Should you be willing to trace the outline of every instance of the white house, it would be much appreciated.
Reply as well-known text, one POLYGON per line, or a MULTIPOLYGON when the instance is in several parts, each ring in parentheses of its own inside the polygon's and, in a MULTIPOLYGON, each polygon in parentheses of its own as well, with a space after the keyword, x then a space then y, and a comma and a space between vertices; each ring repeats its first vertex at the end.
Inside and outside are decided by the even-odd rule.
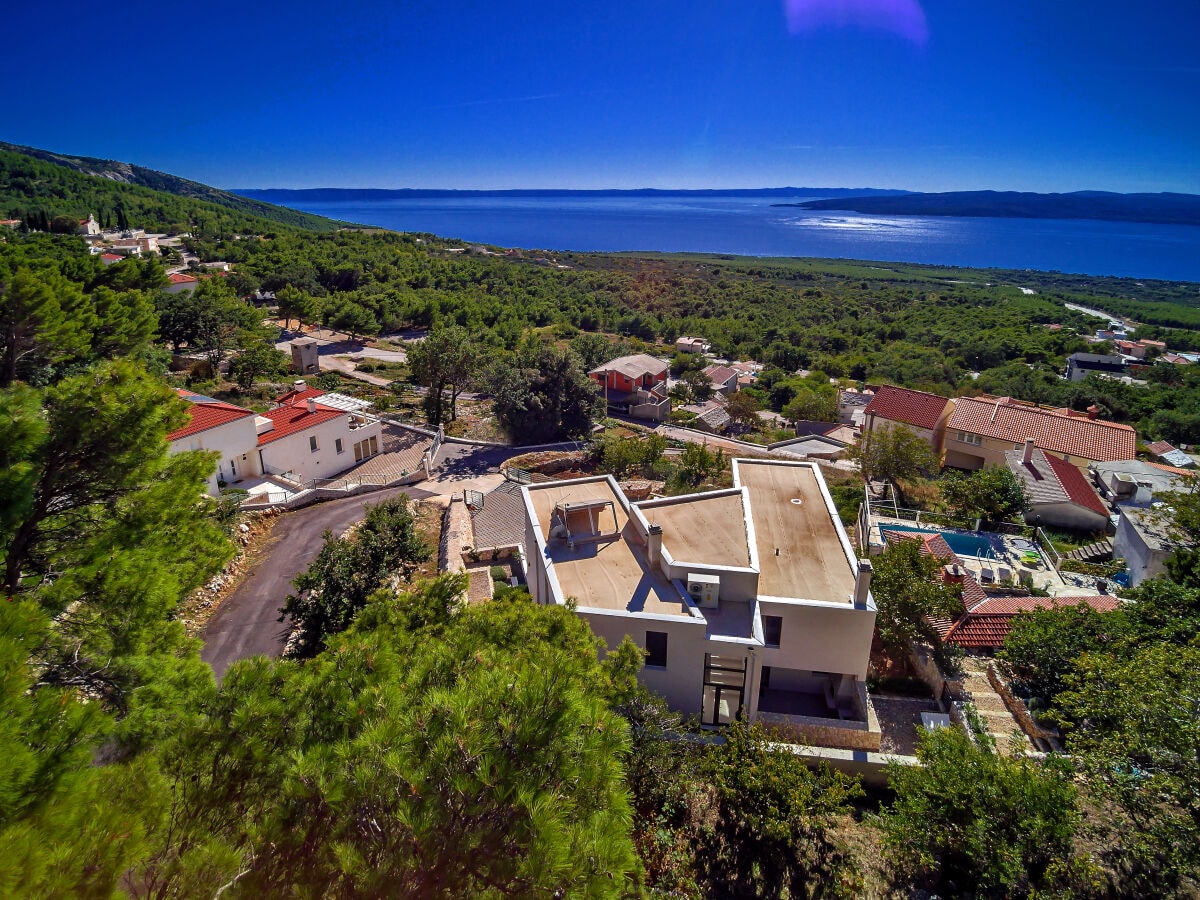
POLYGON ((257 439, 255 414, 249 410, 185 390, 177 390, 178 395, 189 402, 189 423, 167 436, 171 453, 199 450, 213 451, 219 454, 217 469, 209 479, 209 494, 217 497, 221 483, 234 483, 244 478, 262 474, 256 447, 257 439))
POLYGON ((630 504, 611 475, 523 486, 530 589, 537 603, 561 605, 574 598, 577 612, 612 649, 627 635, 647 653, 640 680, 682 713, 699 714, 704 725, 719 728, 738 717, 779 726, 805 743, 878 751, 880 730, 868 699, 865 682, 876 611, 869 593, 871 565, 857 560, 817 466, 812 463, 739 459, 733 461, 734 488, 630 504))
POLYGON ((690 336, 681 336, 677 338, 675 345, 677 352, 682 352, 698 354, 706 353, 710 348, 710 344, 704 339, 700 337, 690 336))
POLYGON ((382 426, 379 419, 363 410, 350 411, 320 402, 321 392, 310 389, 299 393, 311 396, 285 396, 285 402, 257 418, 257 450, 262 474, 280 476, 302 484, 318 479, 329 478, 380 452, 382 426))
POLYGON ((177 393, 190 403, 188 424, 168 435, 171 453, 193 450, 216 451, 219 455, 218 468, 209 481, 209 493, 217 497, 220 487, 263 476, 281 477, 300 486, 314 480, 333 477, 381 451, 381 420, 368 412, 369 404, 338 394, 329 395, 329 403, 317 402, 323 393, 311 388, 284 394, 283 403, 259 416, 252 411, 181 389, 177 393))

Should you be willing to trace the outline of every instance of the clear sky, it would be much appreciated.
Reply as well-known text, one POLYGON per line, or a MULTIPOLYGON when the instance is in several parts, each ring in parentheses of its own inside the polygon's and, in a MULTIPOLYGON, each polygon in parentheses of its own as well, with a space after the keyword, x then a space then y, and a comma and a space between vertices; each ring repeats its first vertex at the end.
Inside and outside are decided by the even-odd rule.
POLYGON ((619 0, 548 3, 401 0, 391 3, 333 2, 135 3, 12 2, 3 13, 5 80, 0 139, 66 152, 130 161, 224 187, 409 187, 498 188, 862 186, 936 190, 965 189, 1175 191, 1200 193, 1200 0, 619 0))

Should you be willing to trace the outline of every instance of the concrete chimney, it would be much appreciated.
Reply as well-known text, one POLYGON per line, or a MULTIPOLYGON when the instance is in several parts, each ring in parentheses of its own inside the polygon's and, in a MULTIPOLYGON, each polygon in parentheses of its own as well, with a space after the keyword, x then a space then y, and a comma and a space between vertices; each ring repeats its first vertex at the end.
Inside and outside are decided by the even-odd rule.
POLYGON ((868 595, 873 573, 873 566, 870 560, 858 560, 857 573, 853 598, 853 606, 857 609, 866 609, 868 595))
POLYGON ((942 574, 943 583, 947 585, 959 585, 963 584, 965 577, 964 569, 956 564, 951 564, 943 567, 942 574))
POLYGON ((651 522, 648 532, 647 555, 650 566, 655 569, 659 568, 661 559, 662 540, 663 530, 659 524, 651 522))
POLYGON ((1022 462, 1026 466, 1031 465, 1033 460, 1033 454, 1035 447, 1034 439, 1030 438, 1025 441, 1022 462))
POLYGON ((316 413, 316 401, 312 398, 308 398, 306 402, 307 411, 310 413, 316 413))
POLYGON ((303 392, 306 388, 306 383, 301 379, 297 379, 293 385, 293 389, 297 392, 303 392))
POLYGON ((1087 409, 1087 416, 1089 420, 1097 420, 1100 410, 1098 406, 1094 405, 1090 405, 1087 409))

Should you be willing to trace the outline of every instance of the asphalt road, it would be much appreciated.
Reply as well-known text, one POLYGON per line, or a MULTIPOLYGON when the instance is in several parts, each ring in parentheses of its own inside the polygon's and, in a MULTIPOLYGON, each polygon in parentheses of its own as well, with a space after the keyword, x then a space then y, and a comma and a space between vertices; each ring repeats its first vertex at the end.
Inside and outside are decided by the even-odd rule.
POLYGON ((260 654, 277 657, 282 651, 287 633, 287 626, 279 621, 279 609, 292 589, 292 582, 316 556, 322 547, 326 529, 338 535, 365 516, 365 507, 402 493, 415 498, 430 496, 430 492, 415 486, 405 486, 326 502, 283 514, 275 525, 271 540, 258 565, 249 571, 240 585, 221 605, 206 627, 201 657, 212 666, 218 678, 237 660, 260 654))
MULTIPOLYGON (((271 542, 264 550, 256 566, 248 572, 240 585, 220 606, 204 630, 201 655, 220 679, 233 662, 259 654, 275 657, 281 654, 288 630, 286 624, 279 622, 279 609, 293 588, 292 582, 308 565, 322 548, 326 529, 338 535, 365 516, 365 507, 402 493, 414 498, 432 497, 439 491, 427 487, 456 490, 455 485, 471 486, 473 479, 494 471, 507 459, 527 451, 523 448, 477 446, 446 440, 438 454, 438 466, 431 481, 320 503, 281 515, 273 530, 271 542)), ((579 446, 565 443, 564 448, 579 446)))

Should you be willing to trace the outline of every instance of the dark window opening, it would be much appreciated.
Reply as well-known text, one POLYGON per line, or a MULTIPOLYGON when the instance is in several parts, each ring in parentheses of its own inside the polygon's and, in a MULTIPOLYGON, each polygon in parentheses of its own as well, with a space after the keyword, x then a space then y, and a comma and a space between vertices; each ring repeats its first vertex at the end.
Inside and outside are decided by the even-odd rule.
POLYGON ((646 631, 646 666, 651 667, 665 668, 667 664, 667 643, 668 637, 667 633, 646 631))
POLYGON ((762 619, 764 638, 764 642, 767 647, 778 648, 780 644, 782 629, 782 617, 776 616, 763 616, 762 619))

